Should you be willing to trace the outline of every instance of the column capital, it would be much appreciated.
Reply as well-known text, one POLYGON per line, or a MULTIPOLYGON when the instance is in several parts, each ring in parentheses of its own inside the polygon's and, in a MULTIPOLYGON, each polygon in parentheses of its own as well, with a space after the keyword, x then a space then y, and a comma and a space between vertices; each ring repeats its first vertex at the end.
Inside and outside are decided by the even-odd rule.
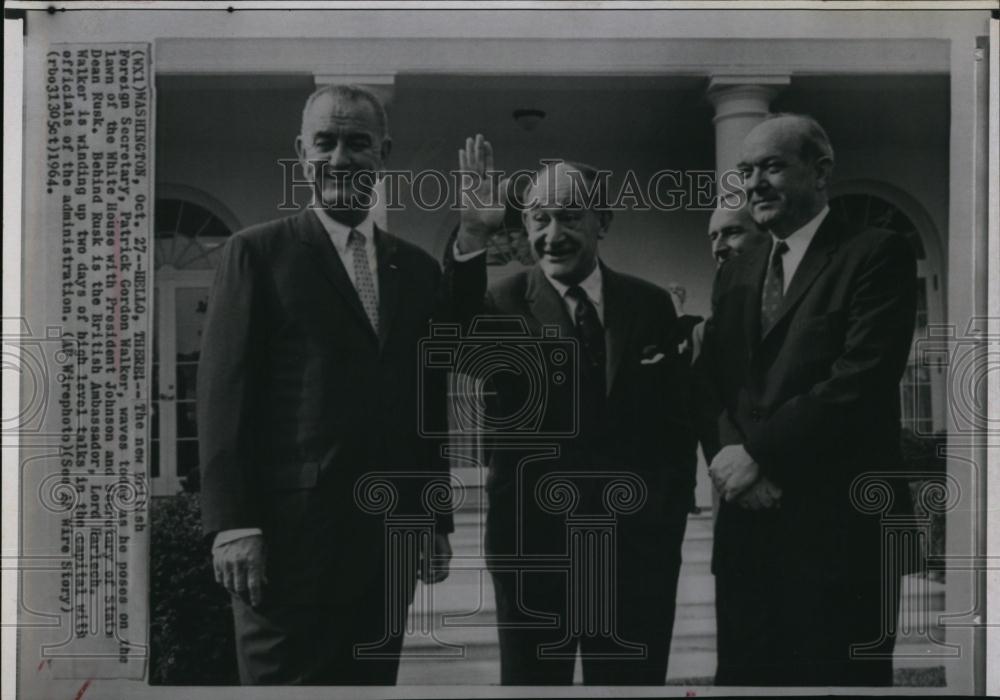
POLYGON ((345 84, 351 84, 360 85, 369 89, 381 100, 384 106, 388 107, 393 101, 395 89, 395 73, 322 73, 316 72, 313 77, 317 89, 326 85, 345 84))
POLYGON ((765 119, 770 112, 770 103, 779 92, 790 84, 790 76, 778 74, 718 74, 711 76, 706 93, 707 99, 712 103, 715 113, 713 120, 716 133, 716 169, 718 177, 735 166, 745 137, 754 127, 765 119))
POLYGON ((716 113, 715 118, 716 122, 725 118, 744 116, 765 116, 769 111, 770 102, 779 92, 790 84, 790 75, 716 75, 711 77, 706 93, 707 97, 714 107, 716 113))
POLYGON ((711 74, 708 90, 742 86, 752 86, 773 87, 779 89, 786 87, 790 84, 790 74, 751 74, 711 74))

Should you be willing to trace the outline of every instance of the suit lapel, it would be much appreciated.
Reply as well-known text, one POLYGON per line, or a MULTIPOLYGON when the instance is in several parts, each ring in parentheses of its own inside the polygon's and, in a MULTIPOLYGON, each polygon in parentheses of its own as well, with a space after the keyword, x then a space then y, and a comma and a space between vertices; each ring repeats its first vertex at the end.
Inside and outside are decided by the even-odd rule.
POLYGON ((742 284, 737 284, 735 288, 744 288, 750 291, 744 301, 745 305, 743 315, 745 327, 746 346, 751 349, 751 354, 758 345, 760 340, 760 323, 761 297, 766 270, 773 244, 766 245, 759 245, 746 254, 749 258, 743 270, 744 279, 742 284))
POLYGON ((375 226, 374 230, 377 256, 379 297, 379 343, 381 349, 385 345, 398 304, 399 298, 399 272, 395 255, 397 246, 394 237, 375 226))
POLYGON ((802 297, 829 262, 837 243, 837 235, 840 225, 828 214, 813 238, 792 278, 780 304, 774 324, 761 341, 766 340, 781 323, 784 318, 793 310, 802 297))
POLYGON ((315 254, 313 258, 320 272, 332 285, 365 328, 375 337, 374 331, 357 293, 329 236, 318 218, 319 213, 306 208, 299 216, 300 240, 312 249, 315 254))
MULTIPOLYGON (((635 315, 629 312, 626 291, 621 284, 619 276, 602 264, 605 340, 607 352, 606 368, 607 390, 609 395, 620 366, 635 315)), ((531 313, 539 323, 547 325, 558 324, 563 337, 576 337, 575 323, 568 314, 564 301, 537 265, 529 271, 525 295, 531 313)))
POLYGON ((634 310, 630 311, 625 289, 621 283, 621 277, 601 263, 603 284, 604 322, 607 353, 607 391, 610 396, 621 363, 635 316, 634 310))
POLYGON ((545 277, 540 268, 536 265, 529 270, 527 284, 525 290, 525 299, 532 314, 541 324, 550 325, 559 325, 562 337, 575 337, 575 326, 567 311, 563 302, 558 293, 545 277))

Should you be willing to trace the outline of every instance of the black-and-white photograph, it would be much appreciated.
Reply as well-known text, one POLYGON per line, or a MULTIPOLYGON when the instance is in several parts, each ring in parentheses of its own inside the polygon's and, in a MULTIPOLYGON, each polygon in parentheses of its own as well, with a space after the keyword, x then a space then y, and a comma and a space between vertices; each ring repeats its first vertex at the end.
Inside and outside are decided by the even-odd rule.
POLYGON ((1000 643, 987 598, 998 583, 1000 332, 997 58, 1000 18, 984 3, 826 9, 618 3, 323 3, 284 9, 257 3, 18 3, 8 10, 5 96, 5 152, 5 186, 3 347, 4 697, 240 697, 261 685, 274 697, 601 696, 911 693, 982 695, 1000 691, 1000 676, 986 664, 1000 643))

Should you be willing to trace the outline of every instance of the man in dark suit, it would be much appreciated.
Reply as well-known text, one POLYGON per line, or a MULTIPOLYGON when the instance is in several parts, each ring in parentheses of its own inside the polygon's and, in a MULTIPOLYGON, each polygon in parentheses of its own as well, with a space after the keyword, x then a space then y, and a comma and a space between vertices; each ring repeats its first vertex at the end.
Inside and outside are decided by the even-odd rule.
MULTIPOLYGON (((504 215, 491 190, 492 149, 479 135, 461 151, 460 168, 481 184, 463 210, 460 229, 446 259, 445 282, 460 319, 480 318, 473 328, 501 333, 502 324, 511 321, 535 340, 542 355, 560 339, 578 351, 576 362, 553 352, 538 369, 547 390, 532 434, 520 433, 515 445, 505 442, 511 416, 533 415, 531 372, 508 368, 491 374, 497 430, 492 435, 485 548, 496 596, 503 684, 572 684, 577 650, 581 657, 584 684, 664 684, 672 631, 681 548, 696 465, 694 432, 688 410, 691 388, 688 367, 680 358, 675 340, 676 315, 668 293, 652 284, 610 269, 598 257, 598 242, 609 230, 612 214, 597 201, 606 196, 596 172, 588 166, 561 161, 547 163, 525 195, 523 221, 537 264, 488 288, 484 247, 504 215)), ((504 340, 497 335, 498 360, 503 361, 504 340)), ((523 339, 513 338, 506 348, 524 347, 523 339)))
MULTIPOLYGON (((857 231, 828 210, 827 193, 834 154, 824 130, 810 117, 774 114, 747 135, 740 164, 752 217, 770 236, 770 242, 723 264, 717 278, 703 358, 722 398, 718 425, 721 448, 709 470, 723 497, 715 533, 713 569, 716 576, 719 660, 717 685, 891 685, 892 650, 899 595, 899 570, 884 560, 879 518, 866 513, 856 479, 866 473, 890 471, 901 464, 898 385, 906 363, 914 326, 916 281, 914 257, 904 237, 884 230, 857 231)), ((908 506, 908 492, 897 488, 896 506, 902 513, 908 506)))
POLYGON ((314 193, 313 205, 295 215, 236 232, 226 244, 215 280, 204 331, 198 389, 204 531, 212 536, 216 578, 232 593, 240 676, 243 683, 394 684, 406 610, 413 595, 415 569, 428 584, 447 576, 449 514, 439 514, 435 527, 419 535, 419 551, 387 547, 386 517, 419 514, 421 495, 438 484, 433 448, 418 436, 418 398, 435 411, 435 397, 417 395, 417 342, 426 334, 439 292, 440 271, 436 261, 420 249, 377 228, 369 215, 374 180, 391 148, 384 108, 372 93, 350 85, 318 89, 307 101, 296 149, 314 193), (395 501, 380 501, 383 485, 370 481, 375 473, 393 472, 384 488, 395 491, 395 501), (431 569, 432 556, 444 566, 431 569))

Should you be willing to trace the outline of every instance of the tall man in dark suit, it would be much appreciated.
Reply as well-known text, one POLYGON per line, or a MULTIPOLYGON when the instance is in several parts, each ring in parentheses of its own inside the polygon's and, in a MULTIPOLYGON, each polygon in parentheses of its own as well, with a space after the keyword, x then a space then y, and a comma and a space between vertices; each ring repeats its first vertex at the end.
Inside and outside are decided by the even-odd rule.
MULTIPOLYGON (((482 183, 463 211, 460 229, 445 266, 445 282, 462 319, 515 320, 546 354, 557 337, 576 340, 578 362, 552 356, 539 375, 550 387, 535 434, 522 436, 516 445, 505 444, 500 435, 492 446, 488 484, 489 508, 484 542, 496 596, 503 684, 572 684, 576 653, 581 654, 584 683, 600 685, 665 683, 683 538, 696 465, 694 432, 689 412, 690 377, 674 343, 676 315, 668 293, 652 284, 610 269, 598 257, 599 240, 609 231, 612 215, 599 201, 607 197, 593 168, 565 161, 548 162, 524 196, 523 221, 537 264, 488 288, 484 247, 503 216, 503 208, 495 205, 489 175, 493 167, 490 144, 479 135, 460 152, 460 168, 482 183), (558 336, 546 335, 546 327, 559 329, 558 336)), ((492 375, 496 415, 505 420, 531 412, 531 390, 524 372, 507 369, 492 375)), ((524 347, 523 340, 514 338, 508 347, 524 347)))
POLYGON ((440 268, 428 254, 376 227, 369 215, 373 182, 391 148, 384 108, 372 93, 352 85, 318 89, 306 102, 296 149, 314 193, 313 205, 296 215, 245 229, 227 241, 215 281, 204 332, 198 387, 204 530, 214 536, 213 557, 217 579, 232 593, 240 675, 242 683, 394 684, 405 616, 413 591, 415 569, 430 584, 447 576, 447 567, 431 570, 430 558, 449 558, 449 515, 443 514, 432 536, 423 538, 418 552, 386 548, 385 514, 362 479, 374 472, 396 472, 388 488, 396 491, 395 507, 413 513, 434 477, 432 447, 418 437, 417 341, 426 334, 439 291, 440 268))
MULTIPOLYGON (((916 275, 913 254, 903 236, 881 230, 856 231, 829 211, 827 195, 834 155, 825 131, 810 117, 777 114, 756 127, 746 138, 740 165, 753 219, 770 234, 770 242, 723 264, 714 288, 713 313, 706 335, 703 358, 721 396, 719 435, 722 447, 709 467, 723 500, 716 527, 713 567, 716 576, 719 662, 716 683, 726 685, 891 685, 892 649, 898 602, 899 570, 884 568, 880 521, 857 506, 859 475, 893 469, 901 463, 898 385, 906 363, 914 326, 916 275)), ((900 490, 895 501, 901 510, 907 508, 908 493, 900 490)))

